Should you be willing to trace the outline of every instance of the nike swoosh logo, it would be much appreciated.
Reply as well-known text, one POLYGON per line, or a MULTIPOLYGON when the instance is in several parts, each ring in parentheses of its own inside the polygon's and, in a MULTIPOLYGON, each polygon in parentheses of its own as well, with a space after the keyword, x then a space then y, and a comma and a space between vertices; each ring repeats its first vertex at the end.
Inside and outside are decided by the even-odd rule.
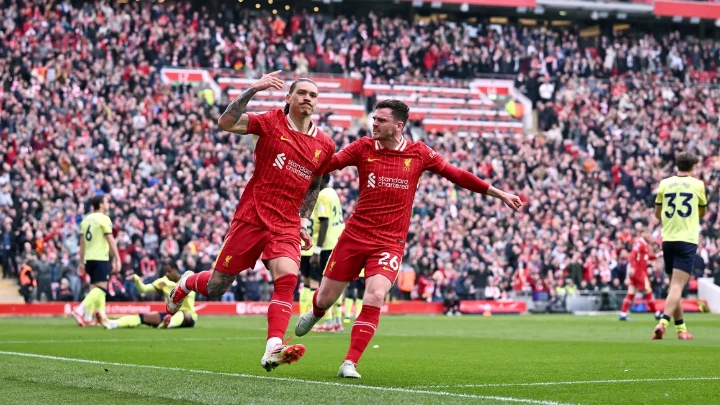
POLYGON ((283 136, 282 137, 281 135, 280 140, 285 141, 287 141, 292 142, 292 140, 283 136))
POLYGON ((372 162, 374 161, 381 160, 378 158, 374 159, 372 158, 368 158, 368 160, 367 158, 368 162, 372 162))
POLYGON ((365 333, 371 334, 371 332, 364 330, 360 329, 360 332, 365 333))
POLYGON ((291 312, 283 309, 282 312, 288 313, 291 314, 291 312))

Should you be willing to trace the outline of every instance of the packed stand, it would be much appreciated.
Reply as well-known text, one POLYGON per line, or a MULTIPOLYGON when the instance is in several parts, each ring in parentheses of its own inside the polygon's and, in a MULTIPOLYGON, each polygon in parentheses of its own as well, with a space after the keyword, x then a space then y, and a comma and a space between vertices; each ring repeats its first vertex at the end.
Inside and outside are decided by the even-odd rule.
MULTIPOLYGON (((467 35, 438 21, 411 24, 400 20, 381 20, 371 14, 365 26, 343 18, 326 21, 324 16, 296 15, 286 22, 267 15, 269 27, 256 20, 213 21, 186 5, 161 7, 132 3, 114 8, 98 3, 74 9, 69 3, 56 3, 49 9, 41 2, 0 0, 0 81, 0 157, 0 213, 4 277, 16 276, 27 265, 34 273, 40 299, 79 300, 84 282, 77 277, 78 226, 91 196, 100 192, 113 196, 111 212, 124 268, 111 281, 111 299, 158 299, 138 295, 129 276, 136 274, 150 282, 163 261, 176 261, 182 271, 211 269, 239 196, 253 172, 251 147, 243 138, 217 130, 215 122, 223 107, 187 88, 163 86, 157 74, 161 66, 206 66, 245 69, 251 74, 278 69, 348 72, 372 77, 421 76, 447 77, 452 59, 458 79, 484 73, 551 72, 557 80, 538 110, 544 137, 480 139, 436 133, 420 136, 449 160, 506 189, 520 193, 529 208, 516 216, 493 201, 454 188, 445 180, 428 175, 418 191, 403 268, 393 295, 399 298, 441 301, 451 293, 463 298, 505 299, 525 290, 542 298, 606 288, 622 289, 632 226, 639 221, 658 230, 651 213, 652 188, 668 172, 674 138, 708 156, 717 156, 717 95, 712 87, 694 87, 671 72, 663 73, 669 85, 643 88, 651 73, 660 73, 663 64, 636 73, 633 80, 599 81, 578 73, 575 55, 556 65, 571 68, 556 72, 553 64, 520 63, 533 45, 544 42, 534 29, 512 27, 471 40, 463 53, 479 40, 488 45, 459 58, 444 52, 467 35), (507 64, 487 62, 490 55, 506 60, 507 64), (384 38, 397 38, 397 45, 388 44, 384 38), (361 45, 367 35, 378 37, 361 45), (508 42, 505 35, 522 39, 508 42)), ((224 300, 267 300, 271 289, 268 271, 259 263, 254 270, 242 273, 224 300)), ((716 197, 712 197, 696 274, 717 272, 720 262, 716 197)), ((347 169, 335 177, 347 216, 357 196, 355 172, 347 169)), ((702 166, 710 197, 716 195, 719 162, 708 158, 702 166)), ((657 297, 667 283, 657 263, 652 278, 657 297)), ((333 133, 339 148, 364 134, 333 133)), ((701 62, 703 70, 716 63, 717 52, 713 49, 709 63, 701 62)), ((575 43, 567 34, 555 34, 560 43, 575 43)), ((688 41, 675 45, 685 55, 688 41)), ((608 72, 621 67, 617 57, 608 72)))

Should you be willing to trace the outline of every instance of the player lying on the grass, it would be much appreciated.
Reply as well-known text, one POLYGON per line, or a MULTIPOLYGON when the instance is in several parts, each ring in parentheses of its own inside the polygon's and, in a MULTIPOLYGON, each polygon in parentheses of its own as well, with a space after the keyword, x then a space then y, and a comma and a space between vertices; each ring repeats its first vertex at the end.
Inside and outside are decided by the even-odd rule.
POLYGON ((166 301, 167 313, 176 314, 188 293, 194 291, 212 299, 221 297, 240 272, 253 267, 260 256, 264 260, 274 279, 274 288, 267 314, 268 324, 266 349, 259 364, 269 372, 279 365, 298 361, 305 352, 304 345, 284 345, 283 340, 291 316, 293 296, 297 287, 300 261, 300 242, 304 242, 304 249, 312 248, 312 242, 300 219, 307 221, 319 194, 321 177, 335 152, 335 144, 311 121, 318 97, 318 89, 310 79, 299 79, 293 82, 286 97, 286 107, 259 114, 245 114, 248 103, 257 92, 272 88, 282 90, 284 83, 276 71, 265 75, 242 94, 230 103, 218 122, 220 129, 239 134, 253 134, 255 142, 254 156, 256 168, 240 199, 227 235, 212 269, 196 274, 186 272, 166 301))
POLYGON ((699 159, 691 153, 683 152, 676 157, 677 175, 664 179, 660 183, 656 199, 655 216, 662 221, 662 246, 665 271, 670 276, 670 285, 662 318, 654 330, 652 339, 662 339, 671 319, 674 318, 678 339, 687 340, 694 338, 689 333, 683 319, 682 292, 688 281, 693 268, 698 245, 700 230, 699 222, 701 217, 705 215, 707 202, 703 181, 692 177, 693 170, 699 159))
MULTIPOLYGON (((145 325, 162 328, 193 327, 197 320, 197 314, 194 309, 195 293, 191 292, 183 302, 178 312, 173 315, 163 312, 152 312, 143 314, 124 316, 115 320, 110 320, 97 313, 96 318, 98 323, 102 324, 106 329, 129 328, 145 325)), ((163 277, 157 279, 150 284, 144 284, 140 276, 134 275, 133 280, 138 291, 145 294, 158 291, 167 296, 174 287, 181 277, 178 267, 174 264, 165 264, 162 269, 163 277)))
POLYGON ((402 134, 409 116, 409 107, 399 100, 386 100, 376 104, 372 138, 364 138, 354 142, 334 156, 327 172, 355 165, 359 173, 359 195, 356 207, 330 259, 320 286, 313 298, 313 309, 300 317, 295 329, 296 336, 305 336, 325 314, 342 293, 349 282, 358 278, 361 268, 365 267, 365 290, 362 309, 352 328, 350 348, 337 374, 341 377, 360 378, 355 366, 376 331, 383 301, 397 277, 404 251, 414 198, 420 177, 425 170, 435 173, 466 189, 498 198, 515 211, 523 207, 520 199, 516 196, 494 188, 474 175, 450 164, 437 153, 422 142, 414 142, 404 139, 402 134))
POLYGON ((647 228, 643 228, 643 224, 637 223, 634 232, 635 240, 630 255, 630 261, 627 274, 626 281, 628 288, 628 292, 623 301, 619 320, 624 321, 628 320, 627 313, 634 300, 635 296, 637 292, 642 292, 648 308, 651 312, 655 313, 655 318, 660 320, 662 313, 656 310, 654 299, 648 275, 648 260, 655 260, 655 255, 651 253, 648 242, 651 238, 647 228))

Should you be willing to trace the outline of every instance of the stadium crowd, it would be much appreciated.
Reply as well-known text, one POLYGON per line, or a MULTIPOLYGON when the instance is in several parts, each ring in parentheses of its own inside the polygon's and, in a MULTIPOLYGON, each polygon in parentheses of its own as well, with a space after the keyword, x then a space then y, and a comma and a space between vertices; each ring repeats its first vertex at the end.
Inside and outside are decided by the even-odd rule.
MULTIPOLYGON (((514 216, 500 204, 455 188, 446 180, 428 174, 418 190, 406 254, 394 295, 399 298, 442 301, 449 293, 463 298, 500 299, 523 291, 544 298, 605 289, 622 290, 635 224, 659 236, 659 225, 652 215, 653 191, 660 179, 672 172, 673 151, 690 148, 705 157, 698 174, 706 183, 709 205, 694 275, 717 275, 720 270, 720 224, 717 195, 720 170, 718 127, 719 92, 712 74, 697 80, 695 72, 717 70, 720 46, 679 35, 601 38, 591 45, 568 28, 550 29, 512 25, 464 27, 435 19, 416 21, 380 18, 372 12, 362 20, 298 13, 287 20, 267 14, 261 17, 233 8, 223 20, 210 20, 208 12, 182 3, 171 5, 86 3, 81 9, 64 2, 0 0, 0 206, 3 277, 15 277, 26 265, 33 269, 38 298, 79 300, 84 282, 77 275, 78 227, 92 194, 112 195, 111 213, 123 265, 121 273, 112 277, 109 299, 153 299, 137 293, 129 277, 136 273, 146 280, 155 279, 161 262, 175 261, 182 270, 210 270, 241 192, 254 171, 251 145, 240 137, 220 131, 215 123, 223 107, 212 98, 198 97, 197 89, 165 86, 157 75, 162 66, 203 66, 243 70, 249 75, 280 69, 302 75, 309 71, 351 74, 372 81, 414 82, 425 76, 449 80, 496 73, 516 76, 516 84, 537 106, 539 133, 515 137, 497 133, 479 137, 440 132, 415 135, 455 164, 523 197, 527 210, 514 216)), ((224 300, 268 300, 271 287, 268 271, 259 262, 254 270, 242 273, 224 300)), ((334 181, 348 216, 358 193, 354 169, 336 173, 334 181)), ((366 133, 328 129, 339 149, 366 133)), ((667 284, 660 262, 653 262, 651 280, 657 297, 667 284)))

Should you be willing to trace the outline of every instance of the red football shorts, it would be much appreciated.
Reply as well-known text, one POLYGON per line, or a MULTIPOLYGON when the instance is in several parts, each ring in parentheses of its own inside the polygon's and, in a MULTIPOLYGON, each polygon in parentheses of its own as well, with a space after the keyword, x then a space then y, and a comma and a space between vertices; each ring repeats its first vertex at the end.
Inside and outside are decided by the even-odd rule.
POLYGON ((227 274, 235 275, 241 272, 254 267, 258 258, 262 257, 263 261, 281 257, 288 257, 295 261, 299 268, 300 260, 300 238, 298 233, 274 233, 257 225, 234 219, 215 262, 213 268, 217 271, 227 274))
POLYGON ((649 279, 646 277, 642 279, 637 279, 631 276, 630 281, 630 285, 634 287, 639 291, 645 291, 650 289, 650 286, 649 279))
POLYGON ((363 267, 365 279, 378 274, 383 276, 394 283, 398 275, 404 251, 404 245, 400 244, 396 246, 378 245, 371 245, 364 241, 359 241, 350 237, 344 232, 340 237, 329 259, 325 269, 324 276, 330 279, 341 282, 348 282, 358 279, 363 267))

